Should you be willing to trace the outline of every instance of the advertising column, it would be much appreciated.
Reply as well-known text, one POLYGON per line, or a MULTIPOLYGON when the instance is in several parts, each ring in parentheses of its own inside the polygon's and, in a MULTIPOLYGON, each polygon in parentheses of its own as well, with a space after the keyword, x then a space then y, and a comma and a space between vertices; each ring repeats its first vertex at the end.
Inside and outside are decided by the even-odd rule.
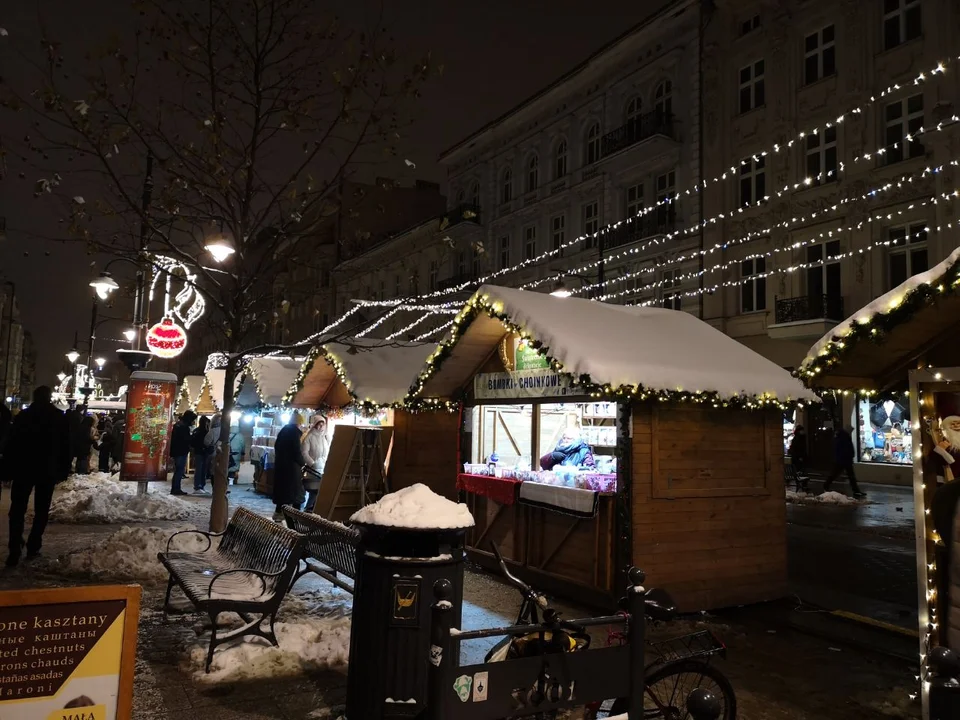
POLYGON ((148 371, 137 371, 131 375, 127 393, 126 420, 120 480, 144 483, 165 479, 169 454, 169 445, 177 396, 178 382, 175 374, 148 371))

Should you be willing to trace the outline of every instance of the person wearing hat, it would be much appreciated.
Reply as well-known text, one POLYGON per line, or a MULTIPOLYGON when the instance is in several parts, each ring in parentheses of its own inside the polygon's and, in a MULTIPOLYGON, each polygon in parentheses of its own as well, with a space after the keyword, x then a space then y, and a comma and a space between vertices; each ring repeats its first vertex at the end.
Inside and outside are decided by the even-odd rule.
POLYGON ((305 496, 302 478, 304 462, 301 445, 303 419, 299 412, 292 414, 287 424, 279 432, 274 443, 274 453, 275 459, 273 493, 272 499, 276 506, 273 518, 275 522, 282 522, 283 518, 281 508, 285 505, 292 505, 299 509, 303 504, 305 496))

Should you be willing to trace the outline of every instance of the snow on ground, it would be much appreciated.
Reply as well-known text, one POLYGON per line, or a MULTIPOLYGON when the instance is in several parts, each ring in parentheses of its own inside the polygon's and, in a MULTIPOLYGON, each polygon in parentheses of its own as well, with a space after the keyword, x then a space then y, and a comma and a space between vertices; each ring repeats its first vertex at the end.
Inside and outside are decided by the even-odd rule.
MULTIPOLYGON (((123 527, 95 546, 70 552, 60 557, 59 563, 66 571, 114 580, 129 580, 160 583, 167 581, 168 573, 157 558, 157 553, 166 550, 168 540, 175 530, 152 527, 123 527)), ((199 535, 191 534, 178 537, 171 548, 179 551, 198 552, 205 550, 207 546, 206 540, 199 535)))
POLYGON ((279 647, 274 647, 261 638, 247 638, 242 642, 218 649, 214 655, 210 673, 205 672, 207 644, 198 644, 192 647, 181 665, 181 669, 191 674, 194 680, 201 683, 212 684, 295 676, 305 673, 330 668, 345 668, 348 662, 350 630, 350 619, 343 617, 327 618, 297 617, 275 624, 279 647))
POLYGON ((843 505, 862 505, 869 504, 869 500, 863 499, 859 500, 835 491, 829 491, 817 495, 813 493, 799 492, 788 490, 786 492, 786 502, 800 504, 820 504, 843 505))
POLYGON ((350 518, 350 522, 372 525, 413 529, 457 529, 474 527, 474 520, 466 505, 462 503, 456 503, 435 493, 423 484, 419 483, 384 496, 375 503, 363 507, 350 518))
POLYGON ((119 482, 117 474, 94 473, 87 476, 73 475, 65 482, 58 486, 51 507, 51 520, 55 522, 88 524, 137 522, 167 520, 184 520, 196 514, 200 508, 198 504, 177 496, 172 496, 164 492, 154 492, 142 496, 137 494, 137 483, 119 482))

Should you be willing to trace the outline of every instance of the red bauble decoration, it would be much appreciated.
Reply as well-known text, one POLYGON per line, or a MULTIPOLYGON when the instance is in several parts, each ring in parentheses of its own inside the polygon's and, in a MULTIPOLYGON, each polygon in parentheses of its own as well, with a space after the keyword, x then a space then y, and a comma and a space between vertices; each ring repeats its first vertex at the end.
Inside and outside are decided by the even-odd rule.
POLYGON ((147 346, 151 353, 162 358, 172 358, 183 352, 187 343, 186 331, 174 322, 172 318, 166 317, 147 331, 146 339, 147 346))

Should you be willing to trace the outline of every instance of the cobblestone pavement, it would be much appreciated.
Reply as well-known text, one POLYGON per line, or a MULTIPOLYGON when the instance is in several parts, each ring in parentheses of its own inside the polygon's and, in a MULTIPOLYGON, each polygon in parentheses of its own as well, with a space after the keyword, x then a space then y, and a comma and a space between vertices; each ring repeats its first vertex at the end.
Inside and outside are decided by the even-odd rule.
MULTIPOLYGON (((651 630, 651 638, 673 636, 707 627, 718 633, 728 645, 729 659, 717 662, 736 687, 740 720, 853 720, 919 717, 918 708, 908 702, 915 670, 902 662, 796 632, 786 626, 796 603, 789 602, 742 609, 696 621, 689 619, 651 630)), ((161 612, 162 586, 145 583, 139 635, 134 716, 138 720, 248 720, 338 717, 345 701, 346 669, 301 672, 292 677, 214 685, 197 682, 183 664, 188 649, 207 639, 196 635, 197 618, 189 616, 164 617, 161 612)), ((117 525, 50 525, 44 549, 45 559, 0 574, 0 589, 91 584, 102 580, 68 574, 56 558, 67 551, 97 545, 118 529, 117 525)), ((490 575, 467 572, 463 628, 487 627, 511 622, 519 601, 517 593, 490 575)), ((241 486, 232 490, 231 501, 271 514, 273 505, 241 486)), ((331 591, 320 580, 311 579, 295 587, 297 598, 331 591)), ((467 648, 461 661, 477 662, 489 645, 467 648)), ((193 523, 202 527, 208 499, 196 497, 197 515, 193 523)), ((586 616, 585 611, 559 604, 566 618, 586 616)), ((149 523, 170 531, 190 522, 149 523)), ((0 513, 6 514, 8 493, 4 493, 0 513)), ((337 602, 349 603, 349 597, 342 593, 337 602)))

